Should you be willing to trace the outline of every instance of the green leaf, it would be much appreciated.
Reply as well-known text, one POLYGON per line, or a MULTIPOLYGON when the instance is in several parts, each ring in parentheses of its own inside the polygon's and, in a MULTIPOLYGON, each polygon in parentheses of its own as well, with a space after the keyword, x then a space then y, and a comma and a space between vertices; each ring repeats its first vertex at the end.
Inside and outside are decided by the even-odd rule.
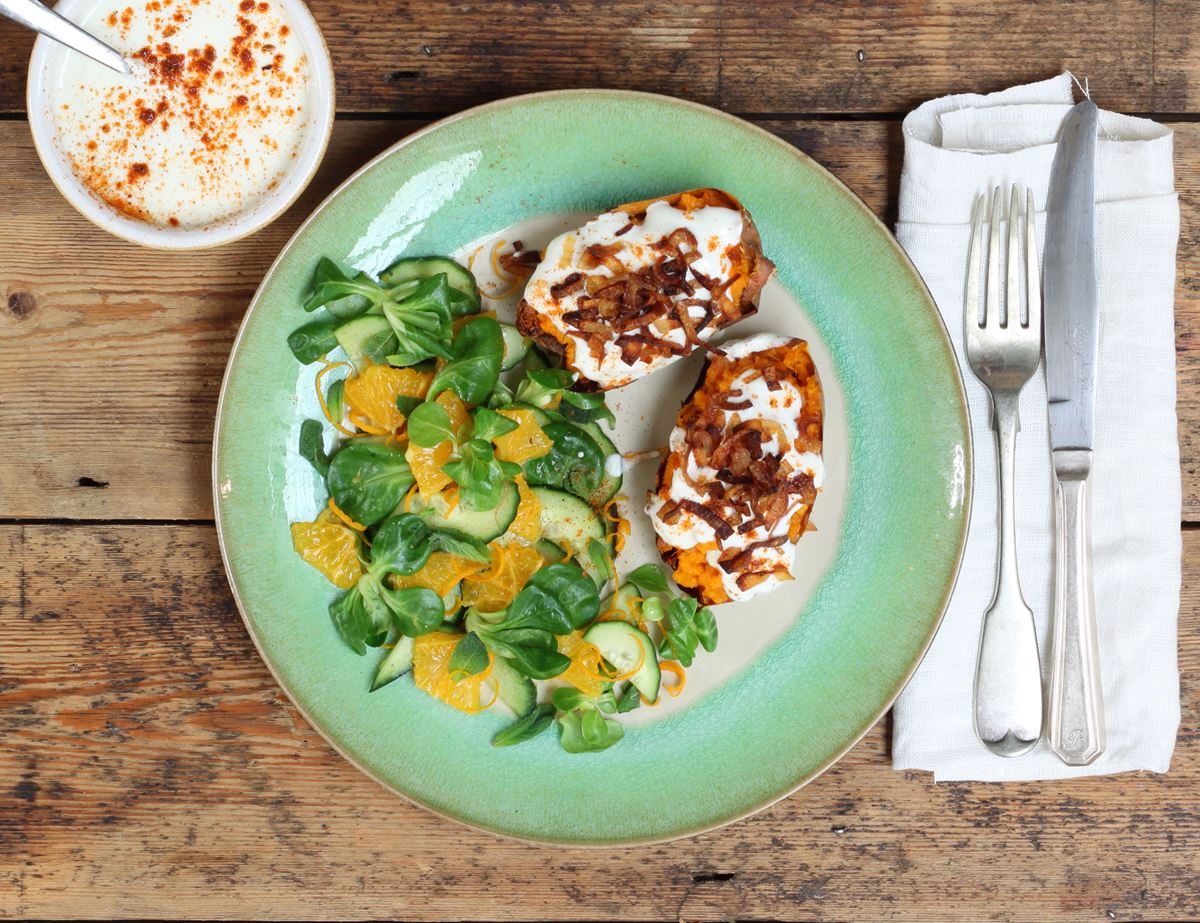
POLYGON ((518 428, 518 423, 486 407, 479 407, 475 412, 473 417, 474 427, 473 437, 479 439, 487 441, 493 441, 498 437, 514 431, 518 428))
POLYGON ((390 364, 402 366, 412 365, 431 357, 437 357, 449 360, 452 356, 449 346, 452 336, 450 304, 450 288, 446 275, 442 273, 423 280, 400 301, 385 299, 382 303, 383 312, 397 338, 397 352, 387 357, 390 364))
POLYGON ((571 387, 577 376, 572 372, 562 369, 554 369, 548 368, 532 369, 527 366, 526 378, 519 386, 516 393, 516 400, 543 409, 548 409, 558 402, 562 391, 571 387))
POLYGON ((718 640, 718 630, 715 618, 711 610, 706 607, 699 610, 696 614, 693 621, 693 628, 701 645, 707 652, 711 653, 715 650, 718 640))
POLYGON ((449 299, 449 306, 452 317, 456 318, 477 313, 481 310, 481 304, 478 298, 472 298, 467 294, 452 287, 449 299))
POLYGON ((482 563, 490 562, 490 552, 486 544, 481 541, 462 534, 446 530, 435 530, 430 532, 429 541, 431 550, 446 552, 464 558, 482 563))
POLYGON ((626 581, 632 584, 639 590, 643 592, 665 592, 668 588, 667 579, 661 567, 653 563, 646 563, 635 569, 626 576, 626 581))
POLYGON ((557 409, 569 420, 581 423, 605 420, 611 425, 615 425, 615 416, 606 406, 605 394, 601 392, 582 392, 570 390, 562 390, 562 399, 557 409))
POLYGON ((619 723, 612 719, 606 719, 595 710, 586 713, 597 716, 591 720, 588 729, 591 739, 585 734, 584 723, 588 718, 576 711, 559 715, 558 720, 560 728, 560 743, 565 751, 571 753, 596 752, 606 749, 621 740, 623 736, 623 729, 619 723), (603 728, 596 724, 597 719, 603 723, 603 728))
POLYGON ((417 405, 408 417, 407 432, 410 440, 414 445, 425 448, 433 448, 446 441, 457 442, 457 436, 448 413, 442 405, 427 401, 417 405))
POLYGON ((429 540, 430 530, 424 520, 414 514, 404 513, 387 519, 379 528, 372 541, 369 568, 374 572, 412 575, 427 563, 432 550, 429 540))
POLYGON ((617 712, 621 714, 627 713, 640 707, 641 703, 639 690, 631 683, 627 683, 617 701, 617 712))
POLYGON ((497 383, 491 395, 488 400, 487 406, 492 409, 496 409, 510 406, 513 402, 514 397, 512 389, 507 386, 503 380, 498 379, 497 383))
POLYGON ((391 614, 398 631, 403 635, 414 637, 431 632, 441 627, 445 614, 445 603, 435 591, 421 587, 413 587, 396 590, 381 586, 381 598, 391 614))
POLYGON ((303 304, 304 311, 311 312, 326 305, 340 321, 362 314, 373 304, 379 303, 385 295, 383 289, 365 273, 359 272, 352 276, 347 275, 334 261, 323 256, 317 264, 310 292, 303 304))
POLYGON ((448 670, 453 678, 459 679, 480 674, 486 670, 490 663, 488 652, 479 636, 473 632, 469 632, 456 645, 447 665, 448 670))
POLYGON ((550 679, 559 675, 569 667, 571 662, 566 656, 556 651, 518 645, 509 648, 509 660, 513 667, 519 672, 533 679, 550 679))
POLYGON ((589 558, 596 569, 595 580, 598 586, 602 586, 610 580, 615 580, 616 576, 615 568, 610 547, 606 542, 593 538, 588 541, 587 552, 589 558))
POLYGON ((291 333, 288 337, 287 342, 296 359, 305 365, 314 362, 339 345, 335 334, 336 324, 331 322, 317 321, 302 326, 291 333))
POLYGON ((345 411, 344 404, 344 391, 345 379, 338 378, 329 384, 325 398, 330 417, 340 423, 343 419, 345 411))
POLYGON ((480 405, 485 403, 498 382, 503 355, 503 339, 499 323, 493 317, 479 317, 464 325, 454 339, 451 359, 434 378, 427 394, 427 399, 433 399, 444 390, 451 389, 467 404, 480 405))
POLYGON ((594 701, 595 707, 605 714, 611 714, 617 712, 617 700, 610 688, 597 696, 594 701))
POLYGON ((539 736, 553 724, 555 711, 552 705, 541 704, 537 706, 532 712, 498 732, 492 739, 493 746, 500 747, 510 746, 525 742, 539 736))
POLYGON ((595 583, 576 564, 559 563, 548 565, 536 571, 510 605, 505 627, 530 627, 560 635, 567 634, 593 621, 599 615, 599 594, 595 583))
POLYGON ((333 455, 330 464, 327 483, 335 503, 347 516, 364 525, 371 525, 385 518, 395 509, 414 482, 409 466, 403 454, 381 444, 353 440, 333 455))
POLYGON ((553 704, 559 711, 570 712, 586 704, 590 704, 590 699, 586 694, 571 686, 565 686, 554 690, 552 697, 553 704))
POLYGON ((357 585, 341 595, 329 606, 330 615, 336 629, 343 640, 352 650, 361 655, 365 654, 367 646, 377 647, 386 640, 388 626, 386 621, 382 622, 377 621, 368 610, 360 586, 365 578, 357 585))
POLYGON ((420 406, 423 402, 421 398, 412 397, 407 395, 398 394, 395 399, 395 404, 398 410, 405 415, 405 418, 410 417, 416 407, 420 406))
POLYGON ((376 364, 384 364, 390 354, 394 353, 398 347, 398 341, 394 333, 389 330, 381 330, 367 338, 362 347, 363 355, 376 364))
POLYGON ((597 490, 604 473, 605 455, 593 438, 583 430, 571 423, 562 422, 549 424, 543 427, 544 433, 554 441, 550 453, 526 462, 524 468, 529 484, 562 488, 586 499, 597 490))
POLYGON ((607 737, 607 726, 605 717, 596 709, 587 709, 582 711, 581 722, 581 730, 584 740, 590 745, 594 747, 603 743, 607 737))
POLYGON ((472 439, 460 447, 459 458, 442 466, 442 470, 455 481, 459 488, 459 500, 466 509, 477 511, 487 511, 495 508, 500 499, 506 479, 503 465, 495 457, 491 444, 480 439, 472 439))
POLYGON ((304 458, 309 461, 322 477, 327 475, 329 468, 329 458, 324 449, 323 425, 317 420, 308 419, 301 424, 298 445, 299 454, 304 458))

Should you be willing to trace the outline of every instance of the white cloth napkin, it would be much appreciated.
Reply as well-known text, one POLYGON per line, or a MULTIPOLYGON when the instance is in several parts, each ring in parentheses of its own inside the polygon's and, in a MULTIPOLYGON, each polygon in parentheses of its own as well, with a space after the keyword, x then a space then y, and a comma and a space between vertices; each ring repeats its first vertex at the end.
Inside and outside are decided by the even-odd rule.
MULTIPOLYGON (((1143 770, 1167 771, 1180 716, 1176 640, 1181 568, 1181 494, 1175 399, 1174 282, 1179 213, 1173 178, 1172 132, 1150 121, 1103 111, 1097 155, 1097 250, 1100 314, 1093 480, 1093 555, 1107 739, 1106 752, 1088 768, 1066 768, 1042 742, 1033 752, 1011 760, 994 756, 977 741, 972 728, 972 690, 982 615, 990 600, 994 584, 997 498, 994 445, 985 390, 969 369, 962 354, 962 296, 971 209, 975 195, 1016 182, 1032 188, 1038 210, 1039 243, 1044 242, 1044 207, 1058 129, 1073 100, 1071 74, 989 95, 953 95, 924 104, 906 117, 897 237, 926 281, 948 326, 965 380, 974 436, 975 493, 969 537, 953 600, 927 656, 894 708, 893 768, 932 770, 936 780, 1031 780, 1143 770)), ((1018 558, 1025 597, 1036 615, 1044 667, 1048 660, 1049 616, 1052 606, 1053 522, 1044 376, 1039 371, 1022 393, 1016 472, 1018 558)))

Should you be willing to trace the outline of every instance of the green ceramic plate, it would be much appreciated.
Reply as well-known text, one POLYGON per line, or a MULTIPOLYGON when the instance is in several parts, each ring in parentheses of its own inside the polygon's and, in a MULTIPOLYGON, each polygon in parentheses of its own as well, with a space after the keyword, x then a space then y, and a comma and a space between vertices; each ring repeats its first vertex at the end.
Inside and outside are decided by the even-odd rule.
MULTIPOLYGON (((226 373, 216 427, 214 481, 217 521, 230 582, 251 635, 280 684, 313 725, 350 761, 389 788, 448 818, 495 832, 532 840, 594 845, 654 841, 712 828, 768 806, 829 767, 883 714, 914 669, 936 630, 957 572, 968 517, 970 440, 962 388, 948 336, 924 286, 890 235, 853 194, 803 154, 769 134, 717 111, 667 98, 625 92, 567 91, 523 97, 477 108, 412 135, 356 173, 300 229, 268 273, 244 321, 226 373), (738 195, 754 217, 778 273, 757 316, 735 334, 773 328, 810 338, 828 400, 826 488, 814 511, 818 532, 804 540, 795 584, 719 613, 722 645, 696 669, 685 693, 663 709, 634 711, 624 741, 602 754, 567 755, 550 733, 517 748, 493 749, 488 740, 508 715, 462 715, 417 691, 407 679, 367 695, 375 658, 359 658, 339 642, 326 613, 333 589, 291 551, 288 523, 313 516, 324 498, 318 478, 294 451, 301 420, 315 415, 311 368, 300 368, 285 345, 286 335, 304 320, 298 305, 320 255, 377 270, 401 254, 447 253, 517 224, 531 234, 576 215, 696 186, 720 186, 738 195)), ((662 443, 697 367, 682 362, 618 394, 618 444, 628 451, 662 443)), ((653 554, 643 523, 637 521, 631 559, 653 554)), ((635 497, 647 475, 625 487, 635 497)))

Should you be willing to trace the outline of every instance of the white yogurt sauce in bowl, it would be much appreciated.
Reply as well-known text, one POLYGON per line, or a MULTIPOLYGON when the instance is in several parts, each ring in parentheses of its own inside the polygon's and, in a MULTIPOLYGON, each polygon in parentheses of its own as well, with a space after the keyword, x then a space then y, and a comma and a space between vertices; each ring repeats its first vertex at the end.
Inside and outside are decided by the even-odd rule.
POLYGON ((281 213, 306 186, 322 156, 333 120, 333 79, 327 49, 302 0, 63 0, 56 9, 132 59, 135 74, 128 78, 40 37, 35 45, 28 87, 29 111, 36 147, 52 179, 77 209, 113 233, 146 245, 179 249, 213 246, 253 232, 281 213))

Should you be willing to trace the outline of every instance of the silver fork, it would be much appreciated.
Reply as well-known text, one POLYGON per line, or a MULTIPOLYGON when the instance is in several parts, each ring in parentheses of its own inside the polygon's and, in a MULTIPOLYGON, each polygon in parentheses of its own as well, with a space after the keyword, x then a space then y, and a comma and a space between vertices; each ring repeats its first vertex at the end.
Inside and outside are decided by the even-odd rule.
POLYGON ((995 594, 983 620, 975 685, 974 722, 977 736, 994 754, 1011 757, 1027 752, 1041 736, 1043 702, 1039 656, 1033 616, 1022 595, 1016 560, 1014 505, 1014 472, 1016 435, 1019 429, 1018 403, 1020 391, 1039 366, 1042 340, 1041 303, 1032 191, 1027 191, 1023 221, 1018 187, 1013 185, 1007 219, 1006 287, 1001 292, 999 256, 1003 202, 999 186, 993 193, 987 260, 983 322, 979 320, 980 292, 980 258, 986 197, 980 195, 975 204, 966 278, 964 327, 967 359, 975 375, 990 391, 993 427, 996 433, 999 492, 999 537, 995 594), (1020 290, 1026 290, 1027 314, 1022 322, 1020 290))

